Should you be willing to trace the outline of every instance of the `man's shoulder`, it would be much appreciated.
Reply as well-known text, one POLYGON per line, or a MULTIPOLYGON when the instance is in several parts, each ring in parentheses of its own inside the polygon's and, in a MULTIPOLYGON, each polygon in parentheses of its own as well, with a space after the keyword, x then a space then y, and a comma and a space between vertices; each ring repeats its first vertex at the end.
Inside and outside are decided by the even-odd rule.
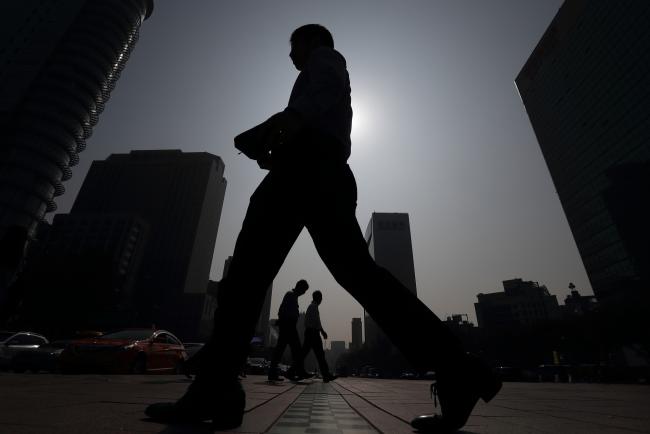
POLYGON ((297 299, 297 297, 295 293, 291 290, 286 292, 283 298, 283 301, 286 300, 288 301, 293 299, 297 299))
POLYGON ((333 48, 329 47, 318 47, 312 52, 311 57, 315 63, 322 63, 324 62, 330 64, 339 64, 344 67, 346 66, 346 61, 344 56, 339 52, 333 48))

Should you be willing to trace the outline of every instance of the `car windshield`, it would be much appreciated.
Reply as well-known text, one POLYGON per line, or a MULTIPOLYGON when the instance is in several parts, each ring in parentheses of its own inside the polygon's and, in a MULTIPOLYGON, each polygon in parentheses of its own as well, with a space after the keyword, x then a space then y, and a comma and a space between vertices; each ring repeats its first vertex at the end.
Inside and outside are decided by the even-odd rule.
POLYGON ((8 332, 0 332, 0 342, 7 340, 7 339, 15 334, 16 333, 8 332))
POLYGON ((153 332, 150 330, 123 330, 117 332, 109 333, 98 338, 101 339, 113 339, 140 340, 144 340, 148 339, 152 336, 153 332))

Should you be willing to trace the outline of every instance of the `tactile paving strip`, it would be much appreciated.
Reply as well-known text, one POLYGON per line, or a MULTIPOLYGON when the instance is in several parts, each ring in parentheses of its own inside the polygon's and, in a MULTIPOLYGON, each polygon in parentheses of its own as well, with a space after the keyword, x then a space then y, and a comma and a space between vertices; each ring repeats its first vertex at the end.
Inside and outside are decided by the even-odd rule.
POLYGON ((315 434, 377 434, 376 430, 369 425, 362 417, 349 406, 343 398, 331 385, 320 382, 314 382, 305 388, 304 392, 300 395, 268 432, 272 434, 300 434, 304 433, 315 434))

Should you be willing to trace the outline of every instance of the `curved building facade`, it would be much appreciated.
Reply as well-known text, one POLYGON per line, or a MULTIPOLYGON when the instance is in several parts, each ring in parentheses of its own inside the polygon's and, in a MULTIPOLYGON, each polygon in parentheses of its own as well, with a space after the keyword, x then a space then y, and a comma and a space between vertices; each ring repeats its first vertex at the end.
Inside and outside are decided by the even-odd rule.
POLYGON ((0 239, 8 227, 19 226, 32 233, 45 214, 56 209, 54 198, 64 193, 63 182, 71 177, 71 168, 79 162, 79 153, 83 151, 95 125, 137 41, 141 24, 152 12, 153 0, 67 0, 63 1, 11 0, 0 4, 0 154, 0 239))

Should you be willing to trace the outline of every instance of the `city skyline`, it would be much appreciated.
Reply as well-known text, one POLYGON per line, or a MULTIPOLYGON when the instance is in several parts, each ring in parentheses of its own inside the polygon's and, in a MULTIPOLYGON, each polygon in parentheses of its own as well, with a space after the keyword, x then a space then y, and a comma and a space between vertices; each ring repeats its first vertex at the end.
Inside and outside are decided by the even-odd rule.
MULTIPOLYGON (((419 297, 441 317, 454 313, 472 313, 477 293, 496 290, 502 281, 516 276, 541 282, 562 299, 572 281, 583 295, 592 291, 523 106, 514 85, 514 79, 558 10, 561 1, 500 2, 486 6, 461 2, 429 4, 417 1, 397 11, 389 2, 349 4, 337 1, 327 7, 286 1, 283 8, 253 4, 221 5, 200 1, 190 9, 179 4, 160 3, 141 34, 139 44, 70 181, 65 184, 68 193, 58 199, 59 213, 69 210, 91 161, 134 149, 180 148, 184 151, 206 151, 222 157, 229 182, 210 277, 219 280, 223 262, 231 253, 251 192, 265 173, 234 151, 232 137, 283 108, 296 73, 288 57, 288 38, 293 29, 307 22, 320 22, 332 30, 336 46, 348 60, 355 113, 351 165, 358 180, 359 196, 357 219, 364 224, 373 212, 407 211, 411 217, 415 269, 419 297), (239 29, 256 27, 254 35, 239 29)), ((332 340, 351 341, 349 319, 362 316, 362 308, 338 286, 318 257, 306 232, 302 234, 277 278, 270 312, 277 312, 279 297, 302 277, 324 292, 322 318, 332 340)), ((309 304, 300 299, 302 311, 309 304)))

